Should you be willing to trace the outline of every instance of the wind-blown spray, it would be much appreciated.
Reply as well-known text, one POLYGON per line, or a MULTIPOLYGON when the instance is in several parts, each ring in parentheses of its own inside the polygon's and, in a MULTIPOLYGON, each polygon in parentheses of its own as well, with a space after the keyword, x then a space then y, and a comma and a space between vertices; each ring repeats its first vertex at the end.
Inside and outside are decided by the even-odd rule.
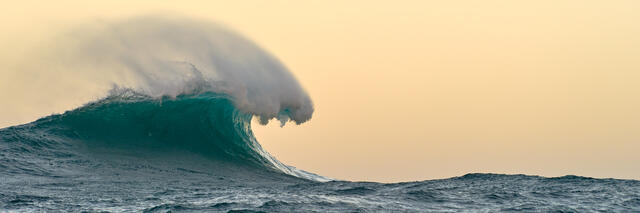
POLYGON ((265 124, 271 119, 276 118, 284 125, 289 119, 298 124, 308 121, 311 117, 314 110, 311 99, 288 70, 275 58, 252 42, 233 32, 219 25, 182 18, 171 18, 147 16, 115 22, 102 22, 75 28, 62 36, 56 41, 65 44, 64 53, 54 52, 63 69, 103 77, 94 83, 112 84, 118 87, 130 88, 154 97, 167 96, 174 97, 178 95, 199 92, 212 92, 223 93, 231 96, 236 107, 245 112, 260 117, 260 123, 265 124))

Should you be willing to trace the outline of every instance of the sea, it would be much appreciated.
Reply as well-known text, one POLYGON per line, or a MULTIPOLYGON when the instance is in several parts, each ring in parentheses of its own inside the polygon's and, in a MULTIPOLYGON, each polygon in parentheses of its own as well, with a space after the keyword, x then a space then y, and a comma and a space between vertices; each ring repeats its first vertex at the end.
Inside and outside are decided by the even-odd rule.
POLYGON ((239 110, 228 95, 211 92, 184 94, 173 97, 153 97, 130 90, 122 90, 107 97, 72 110, 42 118, 30 123, 0 129, 0 212, 640 212, 640 180, 604 179, 576 176, 546 177, 527 175, 487 174, 476 173, 445 179, 392 183, 356 182, 335 179, 297 169, 279 161, 263 149, 254 136, 251 129, 252 115, 239 110))

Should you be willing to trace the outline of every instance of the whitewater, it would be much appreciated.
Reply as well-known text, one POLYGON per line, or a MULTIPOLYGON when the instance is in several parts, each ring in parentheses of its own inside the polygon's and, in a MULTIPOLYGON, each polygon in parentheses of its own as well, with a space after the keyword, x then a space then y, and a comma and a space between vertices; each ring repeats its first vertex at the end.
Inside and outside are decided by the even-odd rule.
MULTIPOLYGON (((23 73, 34 73, 46 76, 74 76, 81 80, 65 86, 78 89, 90 86, 104 91, 96 99, 62 113, 46 116, 30 123, 0 129, 0 211, 19 212, 501 212, 640 212, 640 180, 603 179, 575 176, 549 177, 497 174, 470 174, 446 179, 396 183, 354 182, 334 179, 295 168, 279 161, 263 149, 251 130, 252 120, 264 124, 274 120, 282 124, 301 124, 310 120, 314 111, 312 100, 295 78, 282 63, 252 42, 222 26, 208 22, 176 17, 145 16, 112 22, 79 26, 56 38, 53 46, 64 46, 41 51, 40 59, 53 62, 48 66, 25 69, 23 73)), ((2 105, 10 105, 12 100, 3 100, 2 105)))

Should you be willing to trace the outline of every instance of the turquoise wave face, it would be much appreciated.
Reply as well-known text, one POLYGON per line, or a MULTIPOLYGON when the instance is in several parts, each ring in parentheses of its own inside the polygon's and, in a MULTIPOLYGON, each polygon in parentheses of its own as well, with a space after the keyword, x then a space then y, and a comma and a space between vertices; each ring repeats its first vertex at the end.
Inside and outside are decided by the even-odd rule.
POLYGON ((83 143, 89 148, 95 150, 131 150, 139 152, 185 151, 204 156, 209 159, 241 165, 267 169, 275 169, 288 168, 272 157, 260 147, 251 130, 251 123, 252 115, 239 111, 233 104, 229 96, 210 92, 197 94, 181 95, 174 97, 153 98, 129 90, 125 90, 111 95, 106 98, 65 113, 44 118, 33 123, 32 129, 46 129, 55 136, 65 141, 75 141, 83 143))

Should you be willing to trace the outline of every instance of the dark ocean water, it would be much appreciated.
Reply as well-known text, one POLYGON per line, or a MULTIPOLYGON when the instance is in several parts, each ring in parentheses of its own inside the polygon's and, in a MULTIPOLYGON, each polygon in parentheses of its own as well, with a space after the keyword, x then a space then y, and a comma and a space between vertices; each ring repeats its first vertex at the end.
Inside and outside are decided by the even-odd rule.
POLYGON ((640 212, 640 181, 569 176, 550 178, 524 175, 472 174, 446 179, 385 184, 381 183, 337 181, 290 167, 278 161, 261 148, 251 132, 251 115, 238 111, 226 95, 210 93, 155 99, 128 90, 63 114, 46 117, 34 122, 0 130, 0 211, 35 212, 294 212, 625 212, 640 212))

